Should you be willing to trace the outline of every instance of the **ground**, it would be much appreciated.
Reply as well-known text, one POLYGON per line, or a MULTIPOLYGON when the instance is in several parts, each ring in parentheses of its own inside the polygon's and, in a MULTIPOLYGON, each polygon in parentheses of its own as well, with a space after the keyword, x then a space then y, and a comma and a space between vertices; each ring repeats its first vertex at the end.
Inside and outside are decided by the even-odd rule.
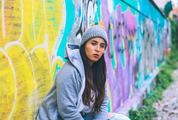
POLYGON ((174 80, 174 81, 163 93, 163 99, 159 101, 152 105, 156 108, 157 113, 157 117, 153 118, 153 120, 178 120, 178 69, 173 72, 172 77, 174 80))

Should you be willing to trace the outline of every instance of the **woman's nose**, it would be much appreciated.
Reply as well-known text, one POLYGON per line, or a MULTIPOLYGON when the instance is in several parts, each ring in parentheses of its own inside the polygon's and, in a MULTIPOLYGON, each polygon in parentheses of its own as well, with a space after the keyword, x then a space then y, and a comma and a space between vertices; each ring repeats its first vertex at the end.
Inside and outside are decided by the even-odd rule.
POLYGON ((100 46, 98 44, 96 47, 97 52, 98 51, 100 51, 100 46))

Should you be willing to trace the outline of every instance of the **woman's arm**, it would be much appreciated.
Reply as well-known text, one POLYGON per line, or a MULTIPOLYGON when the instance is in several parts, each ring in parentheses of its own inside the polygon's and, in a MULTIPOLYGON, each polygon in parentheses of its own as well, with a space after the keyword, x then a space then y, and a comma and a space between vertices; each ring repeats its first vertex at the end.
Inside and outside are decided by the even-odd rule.
POLYGON ((79 112, 78 107, 77 109, 78 95, 80 89, 77 88, 79 87, 78 84, 80 83, 76 82, 79 78, 78 79, 79 75, 75 73, 78 71, 76 69, 71 67, 68 65, 61 69, 60 73, 58 73, 56 81, 57 97, 57 103, 59 115, 65 120, 84 120, 79 112))

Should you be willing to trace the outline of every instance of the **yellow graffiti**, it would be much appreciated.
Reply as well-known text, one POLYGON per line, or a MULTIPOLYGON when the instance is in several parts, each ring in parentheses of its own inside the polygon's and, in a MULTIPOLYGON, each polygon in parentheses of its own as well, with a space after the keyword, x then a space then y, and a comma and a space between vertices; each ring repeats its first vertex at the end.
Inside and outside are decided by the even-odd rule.
POLYGON ((29 59, 28 55, 24 49, 20 46, 15 44, 13 44, 9 46, 6 51, 12 61, 12 63, 16 63, 14 64, 13 65, 14 69, 16 72, 16 78, 17 94, 16 105, 12 119, 20 117, 27 119, 32 119, 33 117, 33 113, 35 104, 33 102, 34 96, 33 94, 36 86, 35 85, 34 77, 33 72, 32 64, 30 59, 29 59), (32 102, 29 102, 30 101, 32 102))
POLYGON ((57 57, 55 52, 57 40, 60 32, 63 28, 65 20, 64 15, 65 17, 65 6, 63 0, 47 0, 49 1, 41 0, 1 0, 0 3, 1 8, 0 11, 0 92, 0 120, 30 120, 34 119, 37 109, 41 102, 43 97, 47 94, 52 85, 54 80, 53 75, 55 71, 55 65, 63 66, 63 61, 57 57))
POLYGON ((7 119, 10 114, 11 110, 12 110, 15 99, 15 76, 12 66, 11 62, 6 53, 1 48, 0 51, 0 74, 1 72, 0 77, 0 86, 1 90, 0 99, 0 118, 2 118, 7 119), (7 109, 4 109, 5 108, 7 109))
POLYGON ((21 10, 22 12, 20 1, 18 0, 14 0, 10 1, 6 0, 2 0, 1 3, 2 8, 1 11, 1 18, 0 20, 2 24, 0 26, 2 26, 1 29, 2 30, 1 33, 0 37, 1 37, 0 47, 2 47, 7 43, 9 42, 18 40, 19 37, 21 33, 21 25, 22 27, 21 20, 22 16, 21 15, 21 10))
POLYGON ((37 105, 39 105, 44 95, 46 95, 46 94, 49 90, 50 89, 53 82, 52 77, 49 57, 47 55, 47 51, 42 47, 37 47, 39 48, 35 48, 34 51, 32 51, 30 56, 34 67, 34 73, 36 77, 37 84, 38 96, 38 101, 37 105))

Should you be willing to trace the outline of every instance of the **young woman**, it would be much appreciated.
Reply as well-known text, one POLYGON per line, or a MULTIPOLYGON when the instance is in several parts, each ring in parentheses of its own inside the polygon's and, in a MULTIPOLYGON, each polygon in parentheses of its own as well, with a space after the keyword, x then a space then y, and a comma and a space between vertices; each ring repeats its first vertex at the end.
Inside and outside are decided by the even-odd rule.
POLYGON ((41 105, 37 115, 37 120, 106 120, 107 118, 108 106, 108 102, 106 84, 106 66, 104 58, 104 53, 106 49, 108 41, 107 35, 104 29, 100 25, 96 25, 91 27, 83 34, 81 43, 78 49, 76 45, 68 44, 66 48, 67 57, 68 61, 64 64, 60 71, 57 75, 54 86, 48 94, 44 99, 41 105))

